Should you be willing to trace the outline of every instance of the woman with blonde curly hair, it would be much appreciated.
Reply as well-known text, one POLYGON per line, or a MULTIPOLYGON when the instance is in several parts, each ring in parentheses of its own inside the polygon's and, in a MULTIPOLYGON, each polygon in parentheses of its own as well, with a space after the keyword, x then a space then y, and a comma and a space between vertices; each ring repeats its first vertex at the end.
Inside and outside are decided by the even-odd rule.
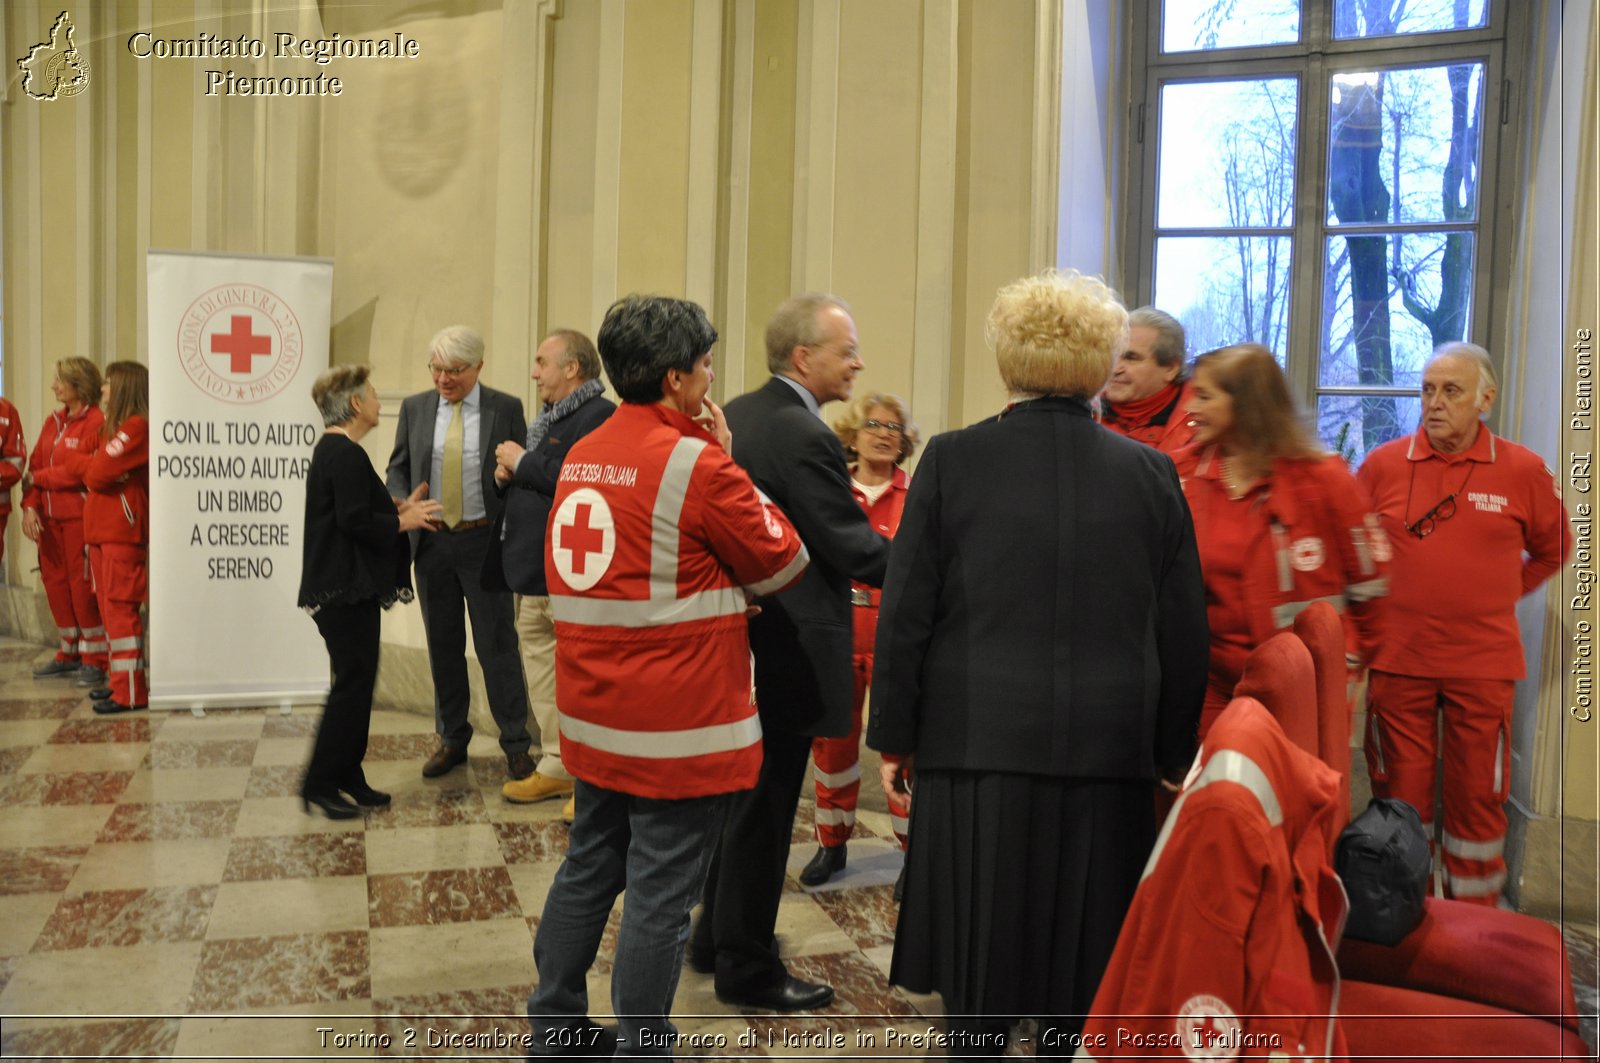
MULTIPOLYGON (((860 745, 865 697, 870 678, 881 591, 855 580, 851 589, 854 639, 853 656, 854 692, 852 728, 846 737, 814 739, 812 748, 816 785, 815 829, 820 847, 798 877, 803 886, 821 886, 846 866, 847 842, 854 825, 860 785, 860 745)), ((899 525, 909 480, 902 466, 920 444, 920 434, 902 399, 884 392, 860 395, 833 426, 850 461, 851 490, 877 532, 892 539, 899 525)), ((899 794, 890 799, 891 821, 903 848, 909 803, 899 794)))
POLYGON ((954 1036, 952 1056, 986 1058, 1001 1055, 1013 1017, 1035 1016, 1056 1038, 1040 1054, 1064 1051, 1092 1001, 1155 836, 1151 799, 1158 780, 1174 787, 1190 763, 1206 672, 1205 606, 1193 529, 1172 462, 1165 454, 1097 426, 1088 407, 1126 338, 1127 313, 1102 281, 1055 270, 1002 288, 985 330, 1013 399, 1000 415, 930 441, 909 491, 884 586, 874 668, 868 744, 887 755, 882 781, 887 793, 914 789, 906 877, 890 980, 915 991, 941 993, 954 1036))
POLYGON ((1350 667, 1357 673, 1376 649, 1378 600, 1387 593, 1388 544, 1343 459, 1324 450, 1307 429, 1291 397, 1285 376, 1268 348, 1248 342, 1209 352, 1196 359, 1187 413, 1194 428, 1193 444, 1176 458, 1194 521, 1206 583, 1211 650, 1209 683, 1200 725, 1201 738, 1230 700, 1248 654, 1313 601, 1328 600, 1345 616, 1350 667))

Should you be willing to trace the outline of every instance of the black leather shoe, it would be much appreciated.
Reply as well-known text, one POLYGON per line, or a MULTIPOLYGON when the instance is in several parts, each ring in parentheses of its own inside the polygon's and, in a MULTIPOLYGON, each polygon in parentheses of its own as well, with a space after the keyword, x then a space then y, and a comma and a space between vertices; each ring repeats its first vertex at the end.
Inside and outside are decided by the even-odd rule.
POLYGON ((720 1001, 739 1007, 760 1011, 783 1012, 812 1010, 824 1007, 833 1001, 835 993, 832 987, 824 984, 810 983, 787 974, 778 983, 761 989, 732 992, 716 989, 716 995, 720 1001))
POLYGON ((805 886, 818 886, 824 884, 845 867, 847 858, 847 844, 841 844, 834 847, 819 846, 818 850, 799 875, 799 882, 805 886))
POLYGON ((425 778, 433 778, 441 776, 467 761, 468 757, 466 747, 455 747, 442 743, 423 765, 421 774, 425 778))
POLYGON ((82 664, 77 660, 65 661, 53 659, 32 671, 32 675, 34 679, 76 677, 82 664))
POLYGON ((146 705, 126 705, 118 702, 109 697, 104 699, 92 700, 91 707, 95 713, 103 715, 116 714, 146 709, 146 705))
POLYGON ((897 877, 893 890, 893 898, 896 903, 902 902, 904 893, 906 877, 906 865, 903 863, 902 868, 897 877))
POLYGON ((305 794, 302 797, 304 811, 309 815, 313 806, 319 809, 330 819, 335 820, 353 819, 362 815, 359 807, 345 800, 336 793, 331 795, 305 794))
POLYGON ((351 798, 358 805, 365 807, 377 807, 389 805, 391 801, 391 794, 375 790, 365 783, 365 781, 354 785, 341 786, 340 790, 351 798))
POLYGON ((107 686, 92 689, 89 693, 90 700, 101 701, 111 698, 113 693, 112 689, 107 686))

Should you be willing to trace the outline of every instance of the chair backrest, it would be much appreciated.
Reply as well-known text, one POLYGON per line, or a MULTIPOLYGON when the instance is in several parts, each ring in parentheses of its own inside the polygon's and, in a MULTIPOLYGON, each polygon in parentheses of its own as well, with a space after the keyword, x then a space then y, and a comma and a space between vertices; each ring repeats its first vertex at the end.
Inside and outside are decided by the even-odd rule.
POLYGON ((1285 734, 1295 745, 1320 758, 1318 719, 1320 708, 1317 695, 1315 664, 1306 646, 1292 632, 1281 631, 1255 648, 1247 658, 1234 691, 1234 698, 1247 697, 1259 701, 1275 719, 1285 734))
POLYGON ((1316 676, 1318 756, 1341 776, 1341 800, 1334 838, 1349 820, 1351 757, 1351 708, 1347 686, 1348 673, 1345 661, 1345 636, 1343 624, 1337 612, 1328 603, 1316 602, 1301 612, 1294 619, 1293 631, 1310 651, 1316 676))

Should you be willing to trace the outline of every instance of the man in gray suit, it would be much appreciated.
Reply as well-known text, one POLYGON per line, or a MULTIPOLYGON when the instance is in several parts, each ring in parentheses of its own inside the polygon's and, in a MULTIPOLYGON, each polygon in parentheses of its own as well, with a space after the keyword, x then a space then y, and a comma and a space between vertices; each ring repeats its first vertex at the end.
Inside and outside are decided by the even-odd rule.
POLYGON ((414 567, 434 685, 438 747, 421 768, 424 777, 438 777, 465 762, 472 729, 468 716, 470 693, 465 657, 466 631, 463 613, 470 616, 477 655, 484 674, 490 710, 499 728, 510 777, 517 780, 533 773, 527 724, 528 706, 514 624, 514 604, 510 593, 484 590, 479 578, 503 501, 494 489, 495 447, 505 440, 522 441, 527 430, 522 400, 478 384, 485 345, 479 332, 459 324, 443 329, 430 340, 428 365, 436 388, 404 399, 387 474, 387 489, 397 497, 407 497, 419 485, 428 484, 428 497, 440 501, 444 513, 436 535, 412 535, 414 567))

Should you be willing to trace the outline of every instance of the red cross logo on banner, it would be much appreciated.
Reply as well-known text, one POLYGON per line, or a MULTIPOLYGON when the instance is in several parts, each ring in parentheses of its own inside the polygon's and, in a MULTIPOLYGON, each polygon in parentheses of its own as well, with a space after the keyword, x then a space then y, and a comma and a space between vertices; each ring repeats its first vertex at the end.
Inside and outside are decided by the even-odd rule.
POLYGON ((249 374, 252 370, 252 356, 270 355, 272 343, 270 336, 254 334, 250 315, 231 315, 231 331, 227 333, 213 333, 210 338, 211 352, 230 355, 230 371, 236 374, 249 374))
POLYGON ((552 552, 554 564, 563 581, 574 591, 588 590, 600 581, 609 567, 615 551, 615 531, 612 515, 603 496, 593 488, 582 488, 569 495, 557 509, 552 522, 554 537, 552 552))

